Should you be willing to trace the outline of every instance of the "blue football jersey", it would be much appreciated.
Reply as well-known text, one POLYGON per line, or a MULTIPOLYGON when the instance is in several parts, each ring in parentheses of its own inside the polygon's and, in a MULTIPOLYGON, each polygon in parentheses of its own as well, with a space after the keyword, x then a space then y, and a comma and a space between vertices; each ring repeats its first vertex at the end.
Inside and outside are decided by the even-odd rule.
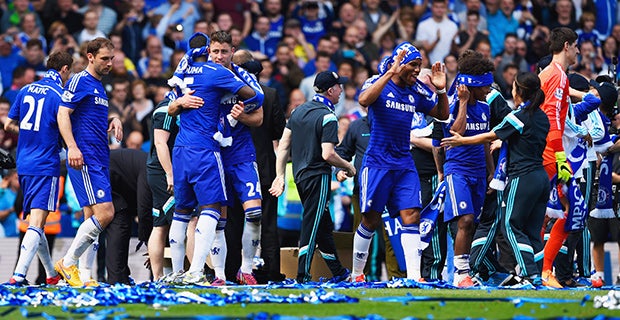
MULTIPOLYGON (((458 173, 463 175, 479 177, 486 177, 486 159, 484 153, 484 147, 481 143, 476 145, 464 145, 448 149, 445 156, 444 171, 446 175, 454 173, 458 173)), ((490 131, 490 107, 486 102, 478 101, 475 105, 467 105, 467 120, 466 129, 463 136, 472 136, 490 131)), ((459 100, 455 98, 450 107, 450 122, 443 126, 445 137, 453 136, 449 132, 458 113, 459 104, 459 100)))
POLYGON ((97 165, 105 167, 109 167, 109 157, 108 136, 107 132, 108 126, 108 100, 105 89, 100 81, 84 70, 71 78, 65 88, 62 98, 61 106, 73 109, 71 116, 72 129, 74 137, 78 147, 83 155, 84 163, 88 165, 97 165))
POLYGON ((17 170, 20 175, 60 176, 60 160, 59 156, 60 148, 59 132, 57 121, 57 113, 63 90, 61 76, 54 70, 49 70, 44 78, 26 86, 20 90, 9 112, 8 117, 19 122, 19 136, 17 148, 17 170))
POLYGON ((194 62, 184 71, 184 82, 191 90, 195 90, 194 95, 200 97, 204 100, 204 105, 196 109, 183 109, 179 117, 179 133, 174 144, 181 147, 186 146, 203 148, 209 151, 220 151, 219 143, 213 137, 218 130, 218 123, 220 116, 221 108, 220 104, 223 97, 230 93, 237 93, 245 84, 242 80, 237 77, 232 71, 218 64, 211 62, 194 62))
MULTIPOLYGON (((256 160, 256 153, 249 127, 239 122, 233 127, 231 127, 229 121, 223 121, 224 125, 228 127, 225 130, 229 131, 232 138, 232 145, 221 149, 222 160, 225 166, 233 165, 246 162, 251 162, 256 160)), ((236 95, 229 94, 224 96, 221 102, 221 108, 222 116, 225 117, 229 114, 233 106, 238 100, 236 95)))
MULTIPOLYGON (((371 134, 367 151, 365 155, 365 166, 377 168, 396 169, 410 168, 415 165, 409 152, 410 146, 410 131, 414 112, 420 112, 426 114, 437 104, 437 96, 418 80, 413 86, 402 88, 390 80, 374 103, 369 106, 368 116, 371 134)), ((374 77, 367 80, 362 90, 367 88, 379 78, 374 77)))

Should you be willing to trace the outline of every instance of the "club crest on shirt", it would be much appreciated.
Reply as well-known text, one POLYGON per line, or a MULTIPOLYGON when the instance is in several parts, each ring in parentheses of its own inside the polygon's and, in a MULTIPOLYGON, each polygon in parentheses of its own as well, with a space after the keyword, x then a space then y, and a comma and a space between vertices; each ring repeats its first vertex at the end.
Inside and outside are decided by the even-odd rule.
POLYGON ((459 208, 463 210, 467 208, 467 203, 465 201, 461 201, 460 203, 459 201, 459 208))
POLYGON ((105 196, 105 192, 103 190, 99 189, 97 192, 97 197, 99 198, 103 198, 105 196))
POLYGON ((487 121, 487 117, 485 113, 483 113, 482 112, 481 117, 483 121, 487 121))
POLYGON ((412 102, 412 105, 415 101, 415 97, 414 99, 413 95, 409 95, 408 98, 411 104, 412 102))
POLYGON ((562 99, 563 93, 563 89, 561 88, 557 88, 554 92, 554 96, 558 99, 562 99))

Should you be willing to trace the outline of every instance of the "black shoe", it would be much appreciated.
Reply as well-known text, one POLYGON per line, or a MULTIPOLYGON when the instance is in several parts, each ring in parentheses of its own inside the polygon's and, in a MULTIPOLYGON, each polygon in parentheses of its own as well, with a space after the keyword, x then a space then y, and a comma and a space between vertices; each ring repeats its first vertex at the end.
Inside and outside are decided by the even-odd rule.
POLYGON ((577 282, 573 279, 568 279, 570 280, 566 280, 559 282, 561 283, 563 287, 577 288, 578 287, 584 287, 586 286, 582 284, 578 282, 577 282))
POLYGON ((306 275, 302 274, 298 274, 297 278, 296 276, 296 281, 300 284, 302 284, 311 281, 312 279, 311 275, 307 274, 306 275))
POLYGON ((516 275, 510 274, 498 285, 501 286, 511 286, 519 284, 523 281, 523 279, 516 275))
POLYGON ((620 276, 617 276, 615 285, 617 286, 620 285, 620 276))

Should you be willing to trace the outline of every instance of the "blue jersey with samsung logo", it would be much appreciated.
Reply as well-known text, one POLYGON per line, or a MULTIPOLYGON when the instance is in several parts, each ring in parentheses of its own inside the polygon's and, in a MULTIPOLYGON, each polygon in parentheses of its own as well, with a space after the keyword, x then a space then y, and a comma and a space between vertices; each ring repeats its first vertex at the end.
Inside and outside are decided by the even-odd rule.
MULTIPOLYGON (((395 169, 410 168, 415 165, 409 152, 410 146, 410 131, 414 112, 421 112, 426 114, 437 105, 437 96, 418 80, 412 86, 404 88, 397 85, 390 80, 381 93, 377 100, 370 105, 368 113, 371 134, 364 161, 364 166, 376 168, 395 169)), ((374 76, 366 81, 363 90, 367 88, 379 78, 374 76)))
MULTIPOLYGON (((251 134, 250 128, 239 121, 234 127, 229 127, 232 138, 232 146, 221 148, 221 153, 224 165, 227 166, 234 165, 246 162, 251 162, 256 161, 256 153, 251 134)), ((226 95, 222 100, 221 107, 223 116, 230 114, 231 109, 238 100, 237 95, 226 95)), ((225 125, 229 126, 229 122, 225 120, 225 125)))
POLYGON ((74 137, 78 147, 83 155, 84 163, 88 165, 97 165, 105 167, 109 167, 109 157, 108 136, 107 132, 108 126, 108 100, 105 89, 100 81, 84 70, 72 77, 66 86, 63 94, 61 106, 73 109, 71 116, 72 129, 74 137))
POLYGON ((184 81, 188 88, 195 91, 194 95, 202 98, 204 102, 202 107, 194 109, 188 108, 184 108, 179 116, 179 131, 175 143, 175 147, 195 147, 202 148, 208 151, 220 151, 219 143, 213 137, 218 130, 218 124, 220 113, 220 103, 225 94, 238 92, 245 84, 242 80, 237 77, 232 71, 218 64, 211 62, 194 62, 184 70, 184 81))
MULTIPOLYGON (((446 175, 456 173, 468 176, 481 177, 486 177, 486 158, 484 152, 484 147, 481 143, 476 145, 464 145, 448 149, 445 156, 444 171, 446 175)), ((472 136, 490 131, 490 109, 488 103, 481 101, 477 101, 475 105, 467 105, 467 120, 466 129, 463 136, 472 136)), ((451 137, 450 130, 458 113, 459 105, 459 100, 455 98, 450 107, 450 123, 443 125, 444 136, 451 137)))
POLYGON ((20 90, 9 112, 8 117, 19 122, 20 128, 17 149, 17 170, 20 175, 60 176, 60 160, 59 156, 60 148, 59 133, 57 121, 57 113, 63 91, 61 76, 55 71, 50 69, 43 79, 28 85, 20 90))

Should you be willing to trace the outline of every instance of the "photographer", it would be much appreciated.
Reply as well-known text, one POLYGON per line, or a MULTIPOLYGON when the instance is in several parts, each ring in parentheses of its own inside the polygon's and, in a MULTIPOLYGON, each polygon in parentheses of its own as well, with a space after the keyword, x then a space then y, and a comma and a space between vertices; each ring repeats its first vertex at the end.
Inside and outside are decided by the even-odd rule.
POLYGON ((50 53, 54 51, 59 50, 66 51, 73 55, 74 53, 78 52, 78 47, 77 43, 74 38, 70 35, 66 26, 64 23, 57 21, 50 26, 48 34, 51 40, 51 44, 49 47, 50 53))

